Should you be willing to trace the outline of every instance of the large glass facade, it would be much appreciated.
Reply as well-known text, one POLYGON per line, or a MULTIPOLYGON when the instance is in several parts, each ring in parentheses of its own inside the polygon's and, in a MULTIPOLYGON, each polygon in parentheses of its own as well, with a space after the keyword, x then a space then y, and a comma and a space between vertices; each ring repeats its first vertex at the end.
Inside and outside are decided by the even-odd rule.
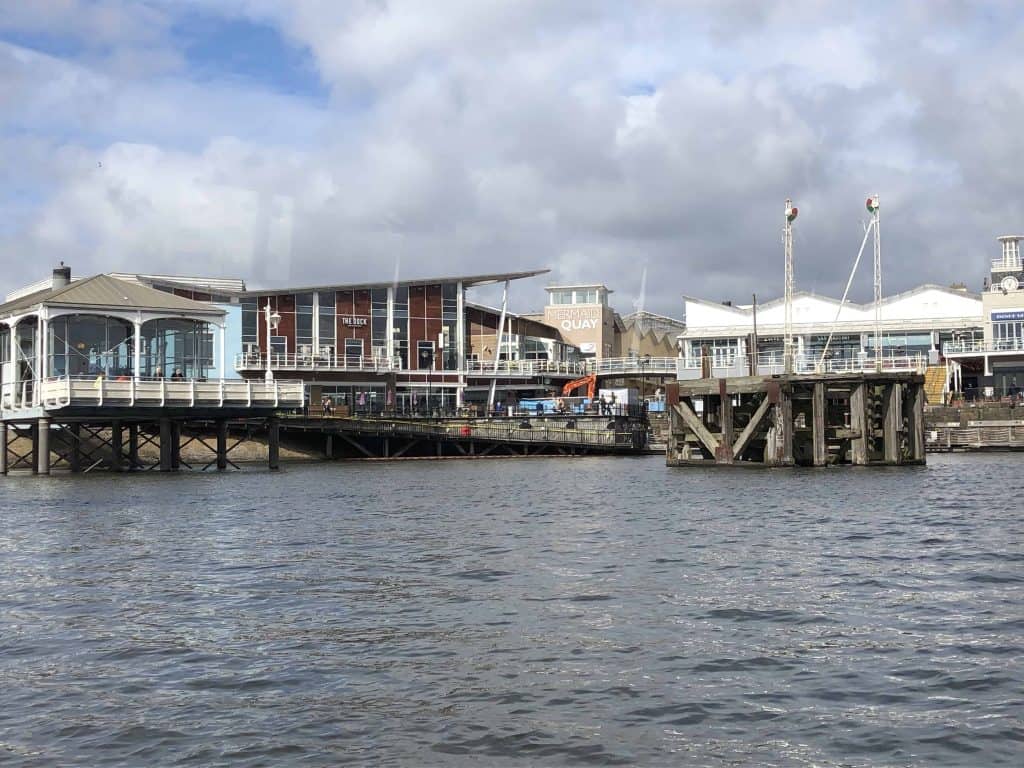
POLYGON ((317 343, 321 354, 328 357, 334 350, 336 343, 336 297, 334 291, 320 291, 317 297, 318 309, 318 321, 317 325, 318 335, 317 343))
POLYGON ((142 330, 141 376, 146 377, 161 377, 206 378, 213 365, 213 337, 211 325, 202 321, 179 319, 160 319, 143 323, 142 330))
POLYGON ((389 336, 392 330, 388 327, 387 316, 387 288, 375 288, 370 291, 371 311, 371 337, 374 357, 385 357, 389 336))
POLYGON ((401 361, 401 368, 409 368, 409 286, 396 286, 394 290, 394 306, 393 310, 394 326, 391 330, 394 340, 394 353, 401 361))
POLYGON ((313 318, 314 314, 313 293, 296 293, 295 343, 297 355, 313 355, 314 339, 313 318))
POLYGON ((247 351, 252 350, 258 350, 259 340, 258 326, 259 318, 259 312, 257 300, 254 298, 245 298, 240 301, 242 320, 242 339, 243 350, 247 351))
POLYGON ((134 365, 134 328, 132 324, 122 319, 90 315, 72 315, 55 318, 49 322, 47 345, 48 360, 46 376, 96 376, 101 374, 112 379, 132 376, 134 365))

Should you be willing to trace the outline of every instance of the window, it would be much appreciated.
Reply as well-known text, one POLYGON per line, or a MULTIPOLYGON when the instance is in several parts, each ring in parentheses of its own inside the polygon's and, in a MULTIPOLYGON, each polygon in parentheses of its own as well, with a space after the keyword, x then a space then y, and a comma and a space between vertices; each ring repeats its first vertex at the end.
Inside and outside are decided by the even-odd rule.
POLYGON ((271 344, 271 349, 274 355, 286 355, 288 350, 287 337, 285 336, 270 336, 271 344))
POLYGON ((594 304, 598 303, 598 293, 597 289, 587 289, 585 290, 580 290, 576 291, 576 304, 594 304))
POLYGON ((257 300, 254 298, 245 298, 240 301, 242 320, 242 338, 243 348, 248 344, 258 345, 258 326, 259 312, 257 300))
POLYGON ((336 342, 335 295, 334 291, 321 291, 317 295, 318 305, 318 336, 317 343, 319 348, 329 347, 333 348, 336 342))
POLYGON ((345 340, 344 350, 346 359, 350 361, 354 358, 360 358, 363 354, 363 339, 352 339, 350 338, 345 340))
POLYGON ((387 288, 375 288, 371 290, 371 316, 387 317, 387 288))
POLYGON ((313 323, 313 293, 308 293, 296 294, 296 328, 295 341, 297 349, 301 350, 306 346, 311 353, 314 344, 313 323))
POLYGON ((447 283, 442 286, 442 319, 446 321, 453 321, 457 320, 458 310, 458 285, 454 283, 447 283))
POLYGON ((570 290, 558 290, 550 292, 550 305, 568 305, 573 303, 573 292, 570 290))
POLYGON ((394 317, 396 320, 408 318, 409 314, 409 290, 408 286, 400 286, 395 288, 394 293, 394 317))
POLYGON ((993 335, 993 340, 995 349, 1007 349, 1014 350, 1024 348, 1024 321, 1001 321, 992 323, 993 335))
POLYGON ((417 341, 417 369, 423 369, 430 370, 434 368, 434 341, 417 341))

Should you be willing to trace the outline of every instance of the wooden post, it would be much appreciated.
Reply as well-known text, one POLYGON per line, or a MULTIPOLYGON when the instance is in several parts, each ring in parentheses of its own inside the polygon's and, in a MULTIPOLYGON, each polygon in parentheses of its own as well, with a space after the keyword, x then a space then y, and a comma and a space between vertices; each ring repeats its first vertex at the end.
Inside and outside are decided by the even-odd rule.
POLYGON ((267 422, 268 444, 268 468, 271 470, 279 470, 279 451, 280 429, 280 423, 278 417, 270 417, 267 422))
POLYGON ((821 381, 816 381, 813 386, 812 418, 813 456, 814 466, 825 466, 827 462, 826 423, 826 398, 825 383, 821 381))
POLYGON ((718 448, 715 454, 716 463, 725 464, 733 464, 733 454, 734 432, 732 399, 727 390, 727 379, 719 379, 719 397, 720 439, 718 448))
POLYGON ((324 453, 326 459, 330 460, 334 458, 334 454, 333 435, 329 433, 325 435, 325 446, 324 453))
POLYGON ((162 417, 159 422, 160 436, 160 470, 165 472, 173 470, 172 452, 172 442, 174 438, 174 434, 170 418, 162 417))
POLYGON ((909 428, 910 432, 908 441, 911 449, 911 461, 923 463, 925 458, 924 419, 923 415, 924 405, 924 386, 918 382, 910 385, 908 395, 909 428))
POLYGON ((865 384, 861 382, 853 385, 850 394, 850 412, 851 428, 856 434, 851 440, 851 463, 855 465, 867 465, 867 450, 868 440, 865 401, 865 384))
POLYGON ((897 464, 901 463, 900 449, 902 425, 902 385, 896 381, 885 387, 883 430, 884 459, 887 464, 897 464))
POLYGON ((778 408, 780 414, 781 428, 782 453, 780 462, 782 466, 790 466, 794 465, 793 447, 794 443, 793 434, 792 391, 791 387, 783 387, 780 396, 780 402, 778 408))
POLYGON ((31 453, 31 461, 30 465, 32 474, 38 473, 39 457, 39 427, 38 422, 31 422, 30 427, 31 453))
POLYGON ((128 427, 129 470, 134 471, 142 465, 139 459, 139 425, 136 423, 130 423, 128 427))
POLYGON ((117 420, 111 421, 111 438, 110 442, 111 454, 111 470, 115 472, 119 472, 123 471, 123 432, 121 422, 117 420))
POLYGON ((50 450, 49 446, 50 428, 50 421, 46 418, 40 418, 37 423, 36 435, 37 453, 37 474, 50 475, 50 450))
POLYGON ((0 475, 8 475, 8 432, 6 422, 0 422, 0 475))
POLYGON ((218 471, 223 471, 227 469, 227 456, 228 424, 226 419, 222 418, 216 421, 216 466, 218 471))
POLYGON ((386 436, 383 440, 383 458, 390 458, 390 440, 386 436))

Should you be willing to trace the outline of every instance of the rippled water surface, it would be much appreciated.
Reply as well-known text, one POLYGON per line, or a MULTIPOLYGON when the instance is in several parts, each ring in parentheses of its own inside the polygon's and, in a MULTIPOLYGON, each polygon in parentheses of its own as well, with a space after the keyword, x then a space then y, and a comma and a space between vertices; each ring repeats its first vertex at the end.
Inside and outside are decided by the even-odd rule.
POLYGON ((288 466, 281 474, 8 477, 0 501, 0 762, 9 765, 395 765, 1024 766, 1024 561, 1021 483, 1024 455, 931 456, 928 468, 772 472, 666 469, 661 458, 527 459, 288 466))

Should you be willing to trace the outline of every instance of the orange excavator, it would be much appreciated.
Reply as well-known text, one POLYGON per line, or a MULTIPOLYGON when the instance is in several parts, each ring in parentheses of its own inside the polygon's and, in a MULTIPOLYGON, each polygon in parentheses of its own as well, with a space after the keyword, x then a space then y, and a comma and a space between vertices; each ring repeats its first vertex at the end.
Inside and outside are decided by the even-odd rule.
POLYGON ((564 385, 562 391, 562 396, 570 396, 572 392, 581 387, 587 386, 586 396, 589 400, 594 398, 597 380, 596 374, 591 374, 569 382, 564 385))

